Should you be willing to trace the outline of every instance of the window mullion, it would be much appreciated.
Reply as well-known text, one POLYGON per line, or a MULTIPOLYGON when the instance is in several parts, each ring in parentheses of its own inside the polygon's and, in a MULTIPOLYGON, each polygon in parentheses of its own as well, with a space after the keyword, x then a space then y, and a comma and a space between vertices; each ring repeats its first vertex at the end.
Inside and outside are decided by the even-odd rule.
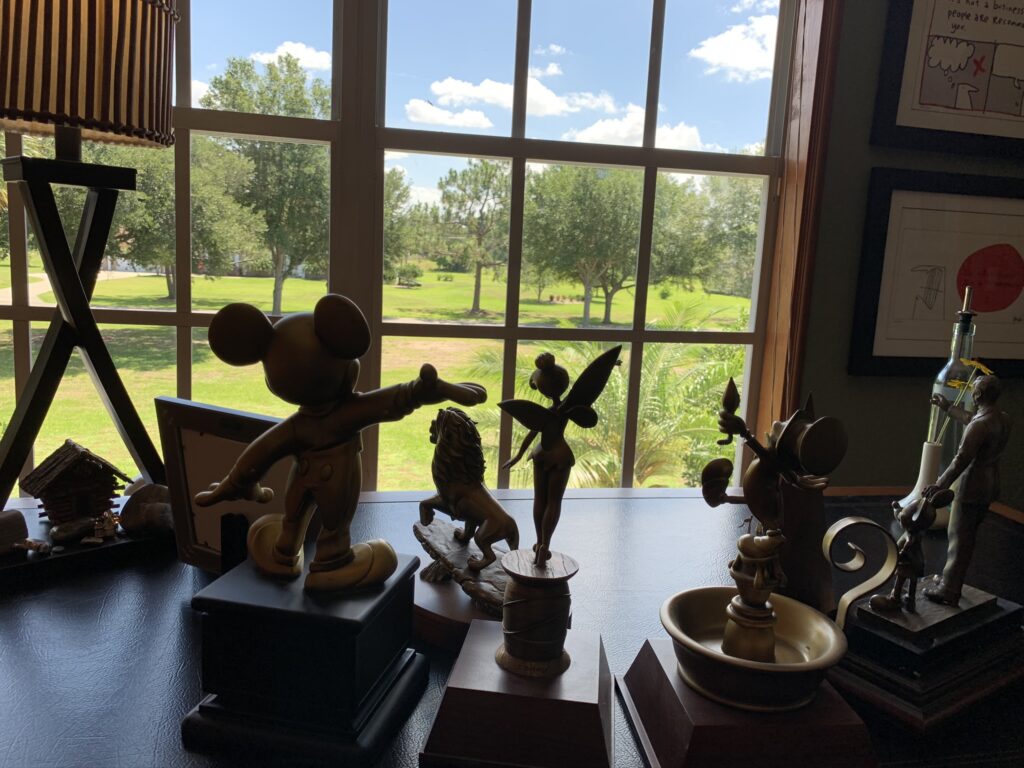
POLYGON ((648 82, 644 120, 643 147, 655 147, 663 43, 666 0, 654 0, 652 15, 652 25, 648 74, 648 82))
POLYGON ((513 92, 512 119, 512 136, 518 138, 525 137, 525 126, 527 107, 527 95, 529 65, 532 0, 518 0, 513 92))

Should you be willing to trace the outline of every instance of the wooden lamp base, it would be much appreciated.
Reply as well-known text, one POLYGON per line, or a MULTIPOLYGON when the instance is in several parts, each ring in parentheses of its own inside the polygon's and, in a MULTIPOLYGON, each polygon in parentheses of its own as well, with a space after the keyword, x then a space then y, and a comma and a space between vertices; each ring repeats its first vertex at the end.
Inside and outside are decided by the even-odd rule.
POLYGON ((693 691, 680 677, 671 638, 648 639, 625 675, 615 677, 626 714, 648 763, 653 768, 717 768, 728 765, 756 765, 762 768, 802 765, 826 765, 836 768, 862 768, 876 764, 867 730, 862 721, 828 683, 824 683, 813 701, 801 709, 785 712, 750 712, 718 704, 693 691))
POLYGON ((572 664, 559 676, 547 679, 517 676, 499 667, 494 655, 503 642, 502 627, 496 622, 476 620, 472 623, 461 652, 454 667, 419 762, 422 767, 457 766, 565 768, 599 768, 613 765, 612 714, 612 680, 600 634, 576 630, 568 632, 564 645, 572 664))

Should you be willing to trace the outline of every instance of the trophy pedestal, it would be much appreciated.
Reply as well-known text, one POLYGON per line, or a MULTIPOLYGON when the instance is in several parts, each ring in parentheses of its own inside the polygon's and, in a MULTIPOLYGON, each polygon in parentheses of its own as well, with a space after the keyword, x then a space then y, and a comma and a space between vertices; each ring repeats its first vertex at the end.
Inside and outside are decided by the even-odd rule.
POLYGON ((829 678, 839 687, 913 728, 925 730, 1024 675, 1024 638, 1021 627, 1024 611, 1021 606, 965 584, 958 608, 936 604, 919 595, 926 582, 919 583, 915 612, 878 612, 863 602, 856 611, 856 621, 847 627, 849 650, 840 665, 829 672, 829 678))
POLYGON ((383 585, 335 596, 305 594, 302 578, 278 582, 259 574, 251 560, 241 564, 195 595, 191 606, 202 614, 202 687, 206 696, 182 721, 182 737, 185 747, 194 751, 252 757, 344 762, 348 766, 374 763, 414 708, 426 685, 429 665, 425 657, 407 648, 412 632, 413 590, 418 558, 400 555, 397 570, 383 585))
POLYGON ((522 677, 502 669, 494 659, 505 638, 498 622, 474 620, 450 677, 419 762, 421 767, 490 766, 508 768, 523 766, 597 768, 613 765, 612 734, 612 681, 600 634, 576 630, 567 633, 564 647, 572 662, 562 674, 552 678, 522 677))
POLYGON ((824 765, 845 768, 872 766, 876 765, 867 731, 862 721, 828 683, 823 683, 811 703, 799 709, 781 712, 751 712, 716 703, 693 690, 680 677, 672 641, 666 637, 647 640, 625 676, 616 676, 616 683, 629 721, 648 764, 654 768, 716 768, 720 766, 745 764, 761 766, 824 765))

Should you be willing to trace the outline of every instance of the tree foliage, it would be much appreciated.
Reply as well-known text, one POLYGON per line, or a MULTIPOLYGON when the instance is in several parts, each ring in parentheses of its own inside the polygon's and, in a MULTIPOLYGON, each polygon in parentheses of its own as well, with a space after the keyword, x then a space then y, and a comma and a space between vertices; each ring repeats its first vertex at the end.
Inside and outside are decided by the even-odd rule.
MULTIPOLYGON (((329 154, 321 147, 293 142, 226 139, 226 146, 249 161, 253 168, 250 182, 237 198, 262 216, 265 224, 264 242, 274 282, 272 311, 280 314, 283 284, 302 265, 309 271, 326 272, 329 237, 329 154)), ((260 71, 252 60, 239 58, 229 59, 224 75, 212 78, 208 92, 201 98, 201 105, 206 108, 312 118, 328 118, 330 113, 330 89, 321 79, 309 79, 295 56, 283 55, 260 71)))

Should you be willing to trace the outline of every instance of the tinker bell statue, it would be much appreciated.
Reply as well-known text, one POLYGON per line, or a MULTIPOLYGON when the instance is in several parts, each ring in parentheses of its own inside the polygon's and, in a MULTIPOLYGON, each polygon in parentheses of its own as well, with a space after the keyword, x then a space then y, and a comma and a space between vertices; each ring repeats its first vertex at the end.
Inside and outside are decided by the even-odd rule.
POLYGON ((575 457, 563 434, 569 420, 582 427, 591 428, 597 424, 598 416, 592 406, 605 387, 614 367, 620 363, 621 344, 601 354, 581 374, 563 401, 559 399, 569 386, 569 375, 565 368, 556 364, 554 355, 549 352, 541 353, 535 360, 536 368, 530 376, 529 385, 553 402, 548 408, 527 400, 505 400, 498 406, 529 430, 517 454, 504 464, 505 468, 516 465, 539 433, 542 439, 530 454, 534 469, 534 519, 537 541, 534 547, 536 566, 542 567, 551 556, 551 538, 559 520, 562 501, 575 457))

